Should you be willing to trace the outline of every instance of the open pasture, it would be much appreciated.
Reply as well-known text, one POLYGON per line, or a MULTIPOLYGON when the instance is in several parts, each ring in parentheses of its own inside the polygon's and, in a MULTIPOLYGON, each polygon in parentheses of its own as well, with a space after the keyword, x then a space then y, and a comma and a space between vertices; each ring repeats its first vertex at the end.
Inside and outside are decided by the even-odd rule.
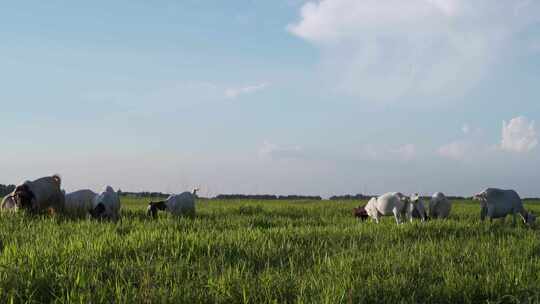
MULTIPOLYGON (((2 302, 161 303, 423 303, 493 303, 540 302, 540 227, 526 228, 521 221, 513 228, 510 220, 480 223, 478 202, 462 201, 455 203, 449 220, 407 223, 397 227, 393 218, 387 217, 378 225, 369 221, 361 223, 352 216, 352 208, 358 205, 359 201, 198 201, 196 218, 179 218, 160 213, 159 220, 151 221, 145 215, 147 199, 122 199, 122 221, 117 223, 44 216, 35 217, 19 214, 2 214, 0 220, 0 298, 2 302)), ((528 201, 526 208, 540 215, 540 205, 528 201)))

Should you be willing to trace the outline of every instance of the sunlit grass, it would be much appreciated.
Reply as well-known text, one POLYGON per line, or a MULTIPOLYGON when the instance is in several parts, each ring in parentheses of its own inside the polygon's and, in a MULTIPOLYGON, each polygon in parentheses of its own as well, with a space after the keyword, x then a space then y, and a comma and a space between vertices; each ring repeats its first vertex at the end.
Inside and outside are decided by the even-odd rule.
MULTIPOLYGON (((146 200, 123 199, 123 219, 117 223, 56 217, 3 214, 0 219, 0 298, 6 302, 110 302, 233 303, 324 303, 409 302, 458 303, 540 301, 540 241, 537 228, 526 228, 521 222, 514 228, 509 217, 506 222, 479 223, 479 205, 471 202, 461 202, 455 205, 450 219, 423 223, 396 225, 393 219, 385 218, 380 225, 369 222, 360 223, 352 215, 352 209, 358 202, 298 201, 198 201, 196 218, 179 218, 162 213, 155 222, 145 216, 146 200)), ((540 205, 528 204, 527 207, 540 214, 540 205)))

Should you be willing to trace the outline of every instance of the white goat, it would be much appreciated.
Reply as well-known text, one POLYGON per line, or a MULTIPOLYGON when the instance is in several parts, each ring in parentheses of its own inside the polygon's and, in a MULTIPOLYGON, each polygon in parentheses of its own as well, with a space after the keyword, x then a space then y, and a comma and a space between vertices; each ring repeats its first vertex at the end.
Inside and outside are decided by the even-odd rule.
POLYGON ((120 217, 120 210, 121 206, 120 201, 118 195, 111 186, 107 186, 100 194, 96 195, 92 202, 92 208, 89 212, 93 218, 106 219, 118 220, 120 217))
POLYGON ((158 210, 166 211, 174 215, 188 215, 195 216, 195 206, 196 192, 200 189, 194 189, 192 193, 190 192, 184 192, 180 194, 175 195, 171 195, 164 201, 150 202, 147 209, 147 214, 155 218, 157 217, 158 210))
POLYGON ((434 193, 430 201, 429 206, 429 211, 430 217, 435 218, 446 218, 449 216, 451 209, 452 205, 450 200, 448 200, 446 196, 442 193, 441 192, 438 192, 434 193))
POLYGON ((95 192, 91 190, 86 189, 84 190, 80 190, 66 194, 65 195, 65 212, 69 214, 76 215, 80 215, 80 216, 88 214, 89 210, 93 209, 93 203, 97 196, 95 192))
POLYGON ((404 218, 407 212, 407 206, 409 202, 409 198, 406 196, 398 192, 393 192, 391 193, 386 193, 376 198, 375 197, 370 199, 365 207, 365 209, 370 217, 374 219, 376 223, 380 223, 379 222, 380 217, 385 216, 394 216, 397 224, 400 224, 404 218))
POLYGON ((480 217, 483 222, 486 216, 490 219, 490 223, 494 218, 504 218, 510 214, 513 218, 513 223, 515 226, 517 214, 519 214, 525 223, 529 225, 534 223, 536 219, 535 215, 525 210, 520 197, 515 190, 505 190, 494 188, 488 188, 482 192, 474 195, 472 199, 480 201, 481 211, 480 217))
POLYGON ((413 221, 413 218, 418 218, 422 220, 420 221, 425 221, 428 219, 427 216, 424 203, 423 200, 418 193, 416 193, 410 198, 407 209, 407 214, 411 222, 413 221))

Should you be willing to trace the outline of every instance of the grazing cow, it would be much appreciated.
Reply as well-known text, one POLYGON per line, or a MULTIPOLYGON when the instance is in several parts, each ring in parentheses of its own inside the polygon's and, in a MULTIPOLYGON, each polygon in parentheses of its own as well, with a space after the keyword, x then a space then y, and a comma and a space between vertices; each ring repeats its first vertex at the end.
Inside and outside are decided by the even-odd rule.
POLYGON ((199 189, 194 189, 193 192, 184 192, 180 194, 175 195, 171 195, 164 201, 154 202, 150 202, 147 209, 147 214, 155 219, 157 216, 158 210, 167 211, 174 215, 188 215, 195 216, 195 203, 196 193, 199 189))
POLYGON ((407 210, 407 206, 409 203, 409 198, 406 196, 398 192, 391 193, 387 193, 382 195, 377 198, 371 198, 365 207, 365 209, 370 217, 374 219, 377 224, 381 216, 394 216, 397 224, 400 224, 405 217, 407 210))
POLYGON ((64 194, 61 190, 61 179, 57 174, 52 176, 45 177, 32 181, 27 181, 16 187, 12 195, 16 209, 25 209, 33 212, 44 211, 50 208, 56 212, 60 212, 63 210, 65 198, 64 199, 64 194))
POLYGON ((516 215, 519 213, 525 224, 531 224, 535 222, 536 216, 526 211, 523 206, 521 199, 515 190, 504 190, 493 188, 489 188, 473 196, 473 200, 480 200, 481 212, 480 218, 483 222, 486 216, 490 218, 490 222, 495 218, 504 218, 511 213, 513 217, 513 224, 516 225, 516 215))
POLYGON ((120 217, 120 200, 117 194, 111 186, 107 186, 100 194, 96 195, 92 202, 92 207, 89 211, 90 215, 94 218, 99 219, 107 219, 118 220, 120 217))
POLYGON ((97 194, 91 190, 86 189, 84 190, 80 190, 66 194, 65 195, 65 212, 69 214, 76 215, 83 215, 87 214, 89 210, 93 208, 93 203, 97 196, 97 194))
POLYGON ((422 220, 420 221, 424 221, 428 220, 428 219, 423 201, 423 199, 417 193, 412 196, 411 196, 410 200, 408 204, 408 213, 407 213, 411 222, 413 221, 413 218, 417 218, 422 220))
POLYGON ((16 210, 16 206, 13 194, 9 194, 3 198, 0 209, 5 210, 16 210))
POLYGON ((353 209, 353 215, 359 219, 363 221, 370 217, 369 216, 364 206, 360 206, 358 207, 353 209))
POLYGON ((429 206, 429 216, 433 218, 446 218, 449 216, 451 209, 452 205, 450 200, 448 200, 444 194, 440 192, 435 192, 437 193, 434 193, 430 201, 429 206))

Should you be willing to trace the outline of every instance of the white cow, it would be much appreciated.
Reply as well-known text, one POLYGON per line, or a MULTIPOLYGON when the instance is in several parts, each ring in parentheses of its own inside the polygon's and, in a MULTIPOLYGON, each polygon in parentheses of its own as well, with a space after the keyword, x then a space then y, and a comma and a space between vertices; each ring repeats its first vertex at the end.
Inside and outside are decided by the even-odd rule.
POLYGON ((381 216, 394 216, 397 224, 401 223, 407 213, 407 207, 409 203, 409 198, 406 196, 398 192, 394 192, 390 193, 386 193, 382 195, 377 198, 371 198, 365 207, 365 209, 370 217, 374 219, 377 224, 381 216))
POLYGON ((449 216, 451 209, 452 205, 450 200, 448 200, 444 194, 440 192, 435 192, 437 193, 434 193, 430 201, 429 206, 429 216, 433 218, 446 218, 449 216))
POLYGON ((521 199, 515 190, 504 190, 493 188, 489 188, 473 196, 473 199, 480 201, 481 209, 481 220, 483 221, 487 215, 491 222, 493 218, 504 218, 510 214, 513 216, 513 224, 516 225, 516 217, 518 212, 526 224, 531 224, 535 222, 536 216, 526 211, 523 206, 521 199))
POLYGON ((26 209, 34 212, 37 211, 43 211, 52 208, 56 212, 62 213, 65 199, 64 194, 61 190, 61 178, 57 175, 40 178, 34 181, 25 181, 24 183, 17 186, 11 196, 14 200, 16 209, 26 209))
POLYGON ((120 210, 121 206, 120 201, 118 195, 111 186, 107 186, 100 194, 96 195, 92 202, 92 207, 89 212, 93 218, 106 219, 118 220, 120 217, 120 210))
POLYGON ((199 189, 194 189, 193 192, 184 192, 180 194, 175 195, 171 195, 164 201, 154 202, 150 202, 147 209, 147 214, 152 217, 156 218, 158 210, 166 211, 174 215, 188 215, 195 216, 195 205, 196 193, 199 189))
POLYGON ((91 190, 86 189, 84 190, 80 190, 66 194, 65 195, 65 210, 68 214, 77 215, 84 215, 88 214, 89 210, 93 209, 94 205, 94 201, 98 194, 91 190))
POLYGON ((413 221, 413 218, 420 218, 422 222, 427 220, 427 215, 425 207, 423 200, 418 193, 416 193, 410 198, 407 209, 407 214, 411 222, 413 221))

